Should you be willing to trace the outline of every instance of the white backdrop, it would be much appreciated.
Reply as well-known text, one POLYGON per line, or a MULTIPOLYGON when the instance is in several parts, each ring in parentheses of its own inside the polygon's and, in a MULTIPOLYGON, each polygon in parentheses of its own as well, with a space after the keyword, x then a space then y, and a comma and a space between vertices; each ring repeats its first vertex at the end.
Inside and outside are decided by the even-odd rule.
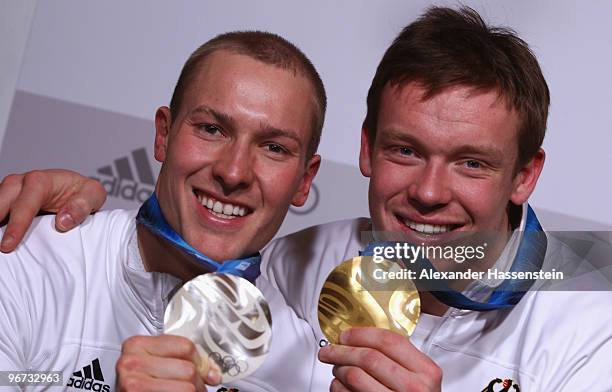
MULTIPOLYGON (((184 60, 198 45, 221 32, 244 29, 258 29, 276 32, 298 45, 317 66, 328 90, 329 108, 320 150, 325 162, 317 183, 320 199, 311 213, 301 216, 292 213, 282 232, 329 220, 367 214, 366 181, 360 178, 357 167, 360 127, 365 111, 365 95, 379 59, 393 37, 427 7, 430 1, 269 1, 154 1, 148 0, 84 2, 79 0, 36 1, 27 44, 15 37, 2 37, 3 45, 14 49, 15 54, 0 59, 3 72, 6 64, 22 63, 13 86, 3 82, 0 88, 15 90, 10 119, 3 118, 0 125, 7 123, 0 156, 0 175, 36 167, 67 166, 92 176, 119 157, 130 157, 131 151, 145 146, 150 155, 153 138, 152 117, 158 105, 167 104, 184 60), (347 183, 339 193, 338 177, 347 183), (129 124, 119 131, 117 124, 129 124)), ((612 154, 608 151, 612 141, 612 127, 606 117, 612 97, 612 32, 609 27, 612 2, 538 1, 465 1, 490 22, 512 27, 531 45, 541 63, 553 96, 545 148, 548 154, 545 169, 532 201, 554 228, 602 228, 612 225, 612 209, 607 206, 612 197, 612 154)), ((30 24, 27 12, 13 11, 24 23, 30 24)), ((0 101, 0 114, 9 112, 6 101, 0 101)), ((112 206, 126 206, 125 201, 109 199, 112 206)), ((449 1, 436 4, 457 4, 449 1)))

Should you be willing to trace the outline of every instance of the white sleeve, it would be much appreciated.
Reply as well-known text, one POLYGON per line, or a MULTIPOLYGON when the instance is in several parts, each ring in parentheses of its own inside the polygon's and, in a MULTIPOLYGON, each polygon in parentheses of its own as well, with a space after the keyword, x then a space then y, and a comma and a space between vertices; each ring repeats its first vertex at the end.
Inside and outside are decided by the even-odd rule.
MULTIPOLYGON (((28 321, 28 314, 27 303, 21 295, 20 288, 15 279, 10 263, 16 260, 15 254, 0 254, 0 264, 1 268, 0 277, 0 371, 22 371, 27 370, 27 352, 29 349, 29 339, 28 334, 31 329, 28 321)), ((0 390, 20 390, 18 386, 10 387, 6 386, 0 386, 0 390)))
MULTIPOLYGON (((54 343, 46 335, 46 331, 58 329, 56 321, 63 319, 55 310, 59 299, 57 294, 67 287, 65 280, 59 279, 53 275, 58 268, 54 267, 58 258, 54 255, 51 245, 53 238, 48 235, 54 230, 52 217, 42 217, 35 220, 23 241, 13 252, 6 254, 0 252, 0 370, 38 370, 31 368, 38 359, 45 343, 54 343)), ((0 228, 0 235, 4 231, 0 228)))

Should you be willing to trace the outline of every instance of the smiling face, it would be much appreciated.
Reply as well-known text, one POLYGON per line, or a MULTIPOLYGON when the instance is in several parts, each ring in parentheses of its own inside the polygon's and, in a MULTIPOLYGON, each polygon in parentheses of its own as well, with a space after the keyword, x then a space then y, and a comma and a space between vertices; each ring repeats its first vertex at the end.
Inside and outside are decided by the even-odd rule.
POLYGON ((496 91, 478 92, 463 86, 449 88, 423 102, 424 89, 414 82, 401 87, 386 86, 382 94, 375 141, 371 146, 366 130, 362 131, 360 166, 363 174, 370 178, 369 196, 370 212, 376 230, 402 232, 413 242, 430 244, 447 241, 453 233, 484 231, 508 232, 509 228, 507 208, 509 202, 519 205, 525 202, 533 190, 544 161, 544 154, 542 150, 525 165, 517 169, 519 117, 515 111, 509 111, 504 100, 499 97, 496 91))
POLYGON ((156 117, 155 158, 163 163, 156 190, 164 216, 171 226, 191 245, 214 260, 220 261, 252 254, 260 250, 277 232, 291 204, 298 206, 305 202, 321 158, 316 155, 307 161, 306 153, 311 134, 313 113, 316 108, 311 83, 298 73, 261 62, 252 58, 220 49, 208 57, 184 94, 177 118, 172 119, 168 107, 159 108, 156 117))

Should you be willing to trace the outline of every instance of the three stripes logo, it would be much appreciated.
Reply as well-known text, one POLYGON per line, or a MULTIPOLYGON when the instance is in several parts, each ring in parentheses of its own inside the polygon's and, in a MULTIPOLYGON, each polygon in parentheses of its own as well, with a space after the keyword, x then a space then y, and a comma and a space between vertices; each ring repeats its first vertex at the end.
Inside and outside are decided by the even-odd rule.
POLYGON ((141 148, 131 152, 131 164, 129 157, 122 157, 114 160, 113 164, 101 167, 97 170, 98 174, 103 175, 106 179, 92 176, 93 179, 100 181, 109 196, 142 203, 148 199, 152 193, 155 185, 155 180, 146 149, 141 148), (135 177, 134 172, 138 175, 138 182, 135 177))
POLYGON ((74 372, 67 383, 67 387, 69 387, 97 392, 110 392, 110 386, 104 382, 104 378, 100 366, 99 359, 96 358, 88 365, 79 370, 74 372))

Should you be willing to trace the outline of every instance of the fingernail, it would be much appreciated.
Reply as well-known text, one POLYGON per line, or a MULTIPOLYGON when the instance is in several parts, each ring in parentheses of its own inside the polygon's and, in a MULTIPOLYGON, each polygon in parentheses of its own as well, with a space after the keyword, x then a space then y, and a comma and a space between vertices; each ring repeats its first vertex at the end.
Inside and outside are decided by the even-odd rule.
POLYGON ((207 378, 208 384, 212 385, 216 385, 221 383, 221 375, 220 371, 217 367, 213 366, 212 366, 207 375, 207 378))
POLYGON ((64 212, 66 213, 61 213, 59 217, 58 218, 58 225, 60 229, 65 230, 72 228, 75 224, 75 222, 73 218, 70 213, 64 212))
POLYGON ((344 345, 348 342, 350 334, 350 330, 345 330, 347 331, 342 332, 339 338, 339 342, 344 345))
POLYGON ((9 233, 5 233, 0 244, 0 248, 2 251, 6 251, 13 245, 15 241, 15 237, 9 233))
POLYGON ((221 371, 221 370, 216 362, 212 361, 210 361, 210 366, 209 370, 207 374, 207 384, 211 385, 215 385, 220 384, 222 380, 221 371))

